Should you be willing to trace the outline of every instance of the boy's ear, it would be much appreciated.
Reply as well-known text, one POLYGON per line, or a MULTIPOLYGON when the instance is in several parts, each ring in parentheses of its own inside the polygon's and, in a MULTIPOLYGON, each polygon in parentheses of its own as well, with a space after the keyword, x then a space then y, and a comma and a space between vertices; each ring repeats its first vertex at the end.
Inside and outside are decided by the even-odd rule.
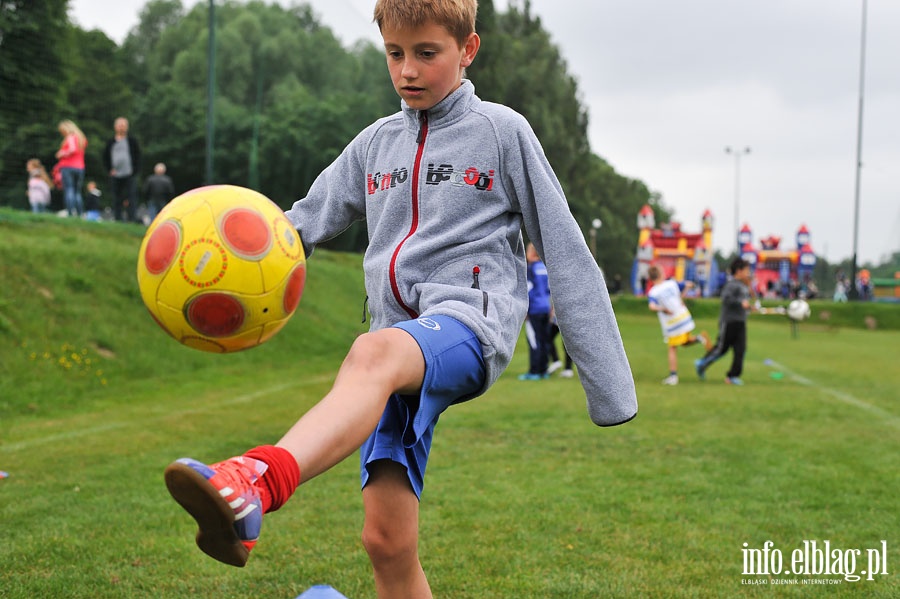
POLYGON ((469 34, 469 35, 463 48, 463 54, 460 65, 465 68, 471 65, 480 47, 480 38, 477 33, 473 32, 469 34))

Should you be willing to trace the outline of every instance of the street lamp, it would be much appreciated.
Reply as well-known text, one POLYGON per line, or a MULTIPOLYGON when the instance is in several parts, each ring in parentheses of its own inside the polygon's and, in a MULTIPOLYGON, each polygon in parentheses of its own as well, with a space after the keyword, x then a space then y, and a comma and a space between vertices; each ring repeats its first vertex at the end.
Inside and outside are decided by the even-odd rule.
POLYGON ((850 300, 860 300, 859 291, 856 283, 858 244, 860 200, 860 193, 862 158, 863 108, 865 81, 866 26, 867 20, 867 1, 863 0, 862 5, 862 25, 861 29, 859 81, 859 94, 857 122, 856 167, 854 198, 854 209, 853 242, 850 285, 848 296, 850 300))
POLYGON ((725 146, 725 153, 734 155, 735 163, 735 176, 734 199, 734 228, 736 251, 736 255, 740 256, 740 244, 739 240, 740 234, 739 209, 740 177, 740 156, 749 154, 751 150, 749 146, 742 149, 734 149, 729 146, 725 146))
POLYGON ((597 255, 597 250, 596 246, 597 236, 597 232, 602 226, 602 222, 600 218, 596 218, 591 221, 590 238, 590 246, 592 255, 596 261, 597 255))

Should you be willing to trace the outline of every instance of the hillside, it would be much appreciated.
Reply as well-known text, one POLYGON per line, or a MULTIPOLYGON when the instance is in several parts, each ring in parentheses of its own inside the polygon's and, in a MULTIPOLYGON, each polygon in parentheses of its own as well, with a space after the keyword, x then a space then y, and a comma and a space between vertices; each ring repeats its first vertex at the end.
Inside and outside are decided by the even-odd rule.
MULTIPOLYGON (((301 360, 306 367, 321 364, 325 370, 334 371, 354 337, 368 328, 361 322, 364 298, 360 255, 318 250, 309 264, 306 290, 297 313, 287 326, 266 345, 231 355, 209 354, 180 346, 160 330, 147 313, 140 298, 134 271, 144 227, 117 223, 91 223, 0 208, 0 416, 53 417, 67 411, 91 409, 91 405, 141 389, 152 389, 161 377, 199 384, 213 376, 248 383, 255 377, 288 378, 301 360)), ((803 328, 854 327, 900 330, 900 306, 887 304, 836 304, 826 301, 813 303, 813 317, 803 328)), ((619 315, 644 315, 652 319, 644 299, 623 296, 613 299, 619 315)), ((716 299, 689 301, 696 318, 715 320, 720 305, 716 299)))
POLYGON ((160 377, 202 380, 197 371, 220 369, 223 376, 246 377, 287 374, 292 364, 322 362, 334 370, 353 338, 368 327, 360 322, 365 294, 362 283, 361 256, 318 250, 310 265, 304 296, 292 320, 266 345, 230 355, 210 354, 183 347, 166 335, 149 316, 140 298, 136 278, 136 262, 144 227, 117 223, 92 223, 2 209, 0 218, 0 417, 15 415, 55 416, 62 411, 90 409, 90 405, 139 387, 152 387, 160 377))

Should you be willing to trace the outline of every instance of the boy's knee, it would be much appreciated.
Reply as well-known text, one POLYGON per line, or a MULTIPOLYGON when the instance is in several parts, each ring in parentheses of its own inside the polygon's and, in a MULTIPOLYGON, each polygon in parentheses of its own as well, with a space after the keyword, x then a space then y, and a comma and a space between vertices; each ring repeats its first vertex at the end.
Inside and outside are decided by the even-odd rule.
POLYGON ((345 359, 345 364, 355 369, 378 371, 383 370, 384 366, 391 361, 392 344, 390 338, 380 331, 365 333, 359 336, 353 343, 345 359))
POLYGON ((412 336, 400 329, 389 328, 360 335, 353 343, 342 365, 342 370, 362 376, 373 385, 384 385, 393 391, 413 392, 419 388, 424 374, 424 359, 417 343, 412 336))
POLYGON ((397 528, 395 522, 393 527, 388 521, 382 524, 373 523, 368 518, 362 532, 362 543, 374 567, 389 567, 408 560, 417 559, 417 540, 416 535, 407 534, 397 528))

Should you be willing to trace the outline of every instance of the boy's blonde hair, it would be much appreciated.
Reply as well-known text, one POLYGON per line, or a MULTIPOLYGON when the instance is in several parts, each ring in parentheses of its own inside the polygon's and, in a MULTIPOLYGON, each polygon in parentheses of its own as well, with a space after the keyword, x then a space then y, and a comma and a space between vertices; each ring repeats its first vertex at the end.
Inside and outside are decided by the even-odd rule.
POLYGON ((430 22, 445 27, 462 48, 471 33, 475 32, 475 26, 477 11, 477 0, 377 0, 374 11, 374 19, 380 30, 384 28, 401 29, 420 26, 430 22))

